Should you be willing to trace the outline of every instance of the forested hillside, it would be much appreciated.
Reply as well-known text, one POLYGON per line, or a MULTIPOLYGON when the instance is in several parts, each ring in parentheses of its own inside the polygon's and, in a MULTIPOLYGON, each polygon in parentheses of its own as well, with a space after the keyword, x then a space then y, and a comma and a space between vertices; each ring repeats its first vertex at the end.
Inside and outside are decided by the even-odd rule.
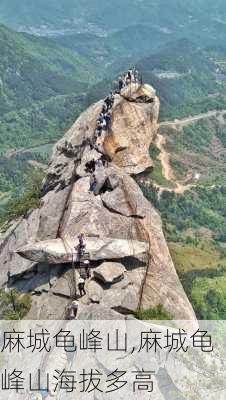
POLYGON ((225 47, 217 46, 209 48, 205 48, 201 50, 191 42, 185 39, 170 43, 164 49, 141 60, 138 64, 138 68, 142 73, 144 81, 151 82, 158 92, 161 100, 161 119, 170 119, 193 115, 213 109, 219 109, 226 108, 225 91, 226 82, 225 65, 223 64, 219 66, 217 62, 226 60, 225 55, 225 47))
MULTIPOLYGON (((0 144, 1 170, 0 174, 1 190, 1 205, 17 190, 22 190, 23 175, 31 170, 22 154, 18 154, 17 159, 12 160, 8 154, 8 150, 20 149, 38 145, 55 140, 61 136, 64 131, 72 122, 81 110, 83 99, 90 85, 97 81, 98 74, 92 62, 77 54, 61 47, 51 40, 35 37, 27 34, 17 33, 6 27, 0 25, 0 113, 1 117, 0 130, 0 144)), ((39 160, 43 160, 43 151, 40 150, 39 160)), ((38 158, 36 150, 34 159, 38 158)))
POLYGON ((0 51, 1 55, 0 64, 0 112, 1 116, 0 135, 1 153, 8 148, 24 146, 42 139, 49 139, 49 132, 48 125, 54 124, 54 120, 58 115, 63 113, 64 104, 66 100, 65 96, 69 96, 67 108, 71 101, 69 97, 73 96, 73 107, 76 107, 75 96, 81 96, 82 93, 86 92, 89 85, 96 80, 95 69, 91 63, 77 54, 73 53, 58 46, 53 42, 46 39, 41 39, 25 34, 17 33, 3 26, 0 26, 0 51), (43 138, 44 130, 47 137, 43 138), (61 111, 59 111, 59 103, 61 107, 61 111))

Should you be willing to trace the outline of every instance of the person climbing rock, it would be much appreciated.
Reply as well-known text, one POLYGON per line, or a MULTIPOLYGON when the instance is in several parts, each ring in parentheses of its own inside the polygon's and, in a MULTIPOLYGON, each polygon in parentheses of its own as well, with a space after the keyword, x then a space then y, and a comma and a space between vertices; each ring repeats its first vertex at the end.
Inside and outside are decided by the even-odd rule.
POLYGON ((86 238, 84 233, 80 233, 79 237, 78 235, 79 245, 79 252, 80 256, 84 254, 85 253, 86 245, 86 238))
POLYGON ((71 301, 73 302, 67 306, 66 311, 66 319, 69 320, 73 320, 75 319, 77 315, 78 309, 79 304, 77 300, 73 300, 75 301, 71 301))
POLYGON ((78 283, 78 287, 80 295, 81 298, 82 296, 86 295, 85 286, 85 282, 84 278, 80 276, 79 279, 78 283))
POLYGON ((110 94, 111 107, 109 108, 112 108, 114 104, 115 98, 114 94, 112 91, 110 94))
POLYGON ((97 182, 95 174, 92 174, 90 178, 90 192, 94 192, 95 189, 97 185, 97 182))
POLYGON ((127 84, 130 84, 132 81, 132 70, 130 70, 132 69, 128 70, 127 77, 127 84))
POLYGON ((104 114, 108 111, 108 107, 106 103, 105 101, 102 107, 101 113, 104 114))
POLYGON ((134 82, 137 83, 139 82, 139 74, 135 67, 133 69, 133 74, 134 82))
POLYGON ((103 154, 102 154, 100 158, 102 161, 103 165, 105 168, 108 167, 108 164, 110 160, 109 159, 107 155, 103 154))
POLYGON ((106 112, 108 112, 112 107, 114 103, 114 95, 112 91, 104 100, 105 104, 106 104, 107 108, 106 112))
POLYGON ((105 117, 104 116, 102 123, 101 121, 100 125, 102 129, 102 130, 106 130, 106 126, 107 126, 105 117))
POLYGON ((92 160, 88 162, 85 164, 86 170, 86 172, 93 174, 95 171, 96 164, 94 159, 92 159, 92 160))
POLYGON ((106 127, 107 131, 109 129, 111 129, 112 117, 111 113, 109 112, 105 115, 104 119, 105 118, 106 123, 106 127))
POLYGON ((97 124, 98 122, 102 123, 104 119, 104 116, 105 114, 101 112, 97 118, 97 124))
POLYGON ((84 263, 84 267, 86 272, 86 276, 88 280, 91 276, 90 269, 90 262, 89 260, 85 260, 84 263))
POLYGON ((98 121, 96 129, 95 134, 96 137, 100 137, 102 132, 103 127, 101 123, 99 122, 101 121, 98 121))
POLYGON ((100 157, 97 161, 96 159, 96 167, 101 168, 103 167, 103 162, 101 158, 100 157))
POLYGON ((78 310, 79 304, 80 303, 76 300, 73 300, 72 305, 71 303, 71 307, 73 311, 74 318, 76 318, 78 310))

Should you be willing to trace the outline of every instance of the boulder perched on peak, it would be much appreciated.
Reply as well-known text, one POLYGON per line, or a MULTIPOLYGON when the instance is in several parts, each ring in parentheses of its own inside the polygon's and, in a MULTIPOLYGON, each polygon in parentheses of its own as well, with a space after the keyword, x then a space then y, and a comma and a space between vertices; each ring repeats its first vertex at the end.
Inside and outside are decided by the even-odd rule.
POLYGON ((136 90, 135 85, 131 90, 127 89, 119 99, 117 99, 114 110, 114 117, 110 133, 105 137, 104 147, 107 153, 112 159, 116 165, 120 167, 125 172, 129 174, 138 174, 149 168, 153 167, 153 163, 149 155, 149 148, 151 143, 155 137, 158 125, 159 105, 159 101, 153 88, 147 84, 136 90), (146 97, 146 101, 141 101, 141 97, 146 97))

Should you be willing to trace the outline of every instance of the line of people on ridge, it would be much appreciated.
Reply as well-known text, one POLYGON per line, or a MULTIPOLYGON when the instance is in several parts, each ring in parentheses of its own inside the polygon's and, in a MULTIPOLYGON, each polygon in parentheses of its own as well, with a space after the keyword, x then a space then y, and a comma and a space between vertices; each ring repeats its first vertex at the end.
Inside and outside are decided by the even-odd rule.
MULTIPOLYGON (((91 148, 95 148, 101 155, 99 159, 95 160, 94 158, 85 164, 85 171, 90 174, 90 191, 92 192, 96 190, 97 180, 95 175, 96 167, 108 167, 108 158, 99 148, 96 144, 98 138, 104 133, 111 129, 112 123, 112 110, 115 100, 115 95, 120 94, 124 88, 132 83, 142 83, 142 78, 140 78, 139 73, 134 66, 134 69, 129 69, 127 73, 119 77, 118 82, 118 90, 112 91, 110 93, 104 100, 101 111, 96 120, 97 123, 94 135, 94 142, 89 144, 91 148)), ((80 273, 78 283, 78 288, 80 297, 86 296, 85 281, 91 277, 90 266, 90 260, 84 257, 86 253, 86 237, 84 233, 80 233, 78 237, 78 256, 80 263, 80 273)), ((67 319, 75 319, 77 315, 79 303, 76 299, 67 307, 67 319)))
POLYGON ((96 123, 96 127, 94 135, 94 142, 93 146, 97 151, 101 153, 100 159, 96 160, 93 159, 85 164, 86 172, 90 173, 90 192, 94 192, 97 185, 97 180, 95 174, 96 167, 108 167, 108 158, 103 152, 102 154, 100 149, 97 145, 97 141, 103 133, 107 133, 111 129, 112 121, 112 114, 111 110, 114 104, 115 98, 115 94, 111 91, 110 94, 105 98, 102 106, 101 111, 97 118, 96 123))
POLYGON ((132 83, 138 83, 141 81, 140 76, 138 71, 134 66, 131 70, 130 68, 127 73, 119 77, 118 83, 119 93, 121 93, 121 92, 124 88, 132 83))
MULTIPOLYGON (((111 129, 112 123, 112 110, 115 100, 115 95, 120 94, 124 88, 132 83, 138 83, 141 81, 139 73, 134 66, 133 68, 128 70, 124 75, 119 77, 118 82, 118 90, 112 91, 110 93, 104 100, 101 111, 96 120, 97 124, 94 136, 94 141, 93 146, 97 151, 101 153, 101 151, 97 144, 97 140, 101 137, 102 133, 106 133, 107 131, 111 129)), ((95 171, 96 167, 108 167, 108 158, 103 152, 101 156, 97 161, 93 159, 85 164, 86 172, 90 173, 90 191, 94 192, 97 185, 97 180, 95 175, 95 171)))

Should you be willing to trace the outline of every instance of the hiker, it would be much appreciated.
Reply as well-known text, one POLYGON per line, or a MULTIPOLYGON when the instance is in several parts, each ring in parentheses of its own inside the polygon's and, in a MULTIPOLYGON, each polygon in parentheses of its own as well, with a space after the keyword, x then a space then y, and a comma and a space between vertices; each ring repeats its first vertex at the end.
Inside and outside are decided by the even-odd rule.
POLYGON ((106 105, 106 111, 105 114, 111 107, 111 101, 109 96, 107 96, 104 100, 104 101, 106 105))
POLYGON ((115 97, 113 92, 110 93, 111 109, 113 107, 115 99, 115 97))
POLYGON ((108 164, 109 160, 107 156, 108 155, 102 154, 100 158, 100 159, 102 162, 104 167, 108 167, 108 164))
POLYGON ((90 192, 93 192, 95 189, 97 185, 97 181, 95 175, 96 174, 92 174, 90 178, 90 192))
POLYGON ((119 77, 118 85, 119 89, 119 92, 120 94, 125 85, 125 83, 122 77, 119 77))
POLYGON ((128 72, 126 76, 126 85, 127 85, 131 84, 132 80, 132 70, 128 70, 128 72))
POLYGON ((78 310, 79 302, 77 300, 73 300, 72 305, 71 303, 71 307, 73 312, 74 318, 76 318, 78 310))
POLYGON ((134 82, 137 83, 139 82, 139 74, 135 67, 134 66, 133 72, 134 82))
POLYGON ((92 174, 95 172, 95 168, 96 164, 94 159, 92 159, 92 160, 88 162, 85 164, 86 170, 88 172, 92 174))
POLYGON ((105 117, 104 116, 102 123, 101 121, 100 125, 102 129, 102 130, 106 130, 106 127, 107 125, 105 117))
POLYGON ((69 320, 73 320, 75 319, 77 315, 78 309, 79 304, 77 300, 74 300, 71 304, 67 306, 66 311, 66 319, 69 320))
POLYGON ((98 117, 97 120, 97 124, 98 122, 102 123, 104 119, 104 115, 106 115, 102 112, 101 112, 98 117))
POLYGON ((103 167, 103 162, 101 158, 100 157, 97 161, 96 159, 96 167, 101 168, 103 167))
POLYGON ((85 235, 84 233, 80 233, 79 237, 78 235, 79 243, 79 252, 80 256, 84 254, 85 253, 86 245, 86 240, 85 235))
POLYGON ((111 129, 112 117, 111 113, 109 112, 105 115, 104 119, 105 117, 106 125, 106 130, 111 129))
POLYGON ((114 95, 112 91, 104 100, 105 103, 107 107, 107 111, 106 112, 110 111, 108 110, 111 109, 114 103, 114 95))
POLYGON ((90 147, 91 151, 93 148, 93 140, 91 138, 87 138, 86 141, 86 145, 90 147))
POLYGON ((96 138, 101 136, 102 131, 103 127, 102 129, 102 123, 101 125, 100 121, 98 121, 95 133, 95 136, 96 138))
POLYGON ((84 278, 80 276, 78 282, 78 286, 80 294, 80 298, 81 297, 84 295, 86 295, 85 286, 85 282, 84 278))
POLYGON ((85 260, 84 263, 84 267, 86 272, 86 276, 88 280, 91 276, 90 269, 90 262, 89 260, 85 260))
POLYGON ((104 104, 103 104, 101 113, 104 114, 108 111, 108 107, 106 103, 104 101, 104 104))

